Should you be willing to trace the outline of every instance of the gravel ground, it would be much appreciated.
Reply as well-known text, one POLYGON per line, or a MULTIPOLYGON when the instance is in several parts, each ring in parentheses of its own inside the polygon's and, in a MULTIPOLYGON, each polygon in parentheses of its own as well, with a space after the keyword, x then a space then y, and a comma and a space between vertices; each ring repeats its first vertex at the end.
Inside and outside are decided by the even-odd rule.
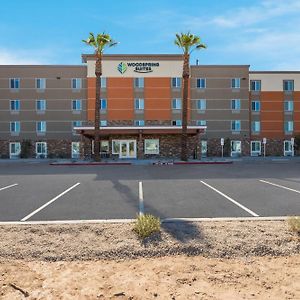
POLYGON ((287 222, 283 221, 232 221, 230 222, 168 223, 162 224, 161 234, 154 236, 150 239, 143 241, 138 240, 132 229, 134 224, 128 223, 124 224, 44 225, 10 225, 0 226, 0 259, 18 259, 48 261, 65 261, 111 259, 127 259, 147 257, 158 257, 183 254, 190 256, 199 255, 210 258, 229 258, 259 256, 289 256, 300 253, 300 237, 289 229, 287 222))

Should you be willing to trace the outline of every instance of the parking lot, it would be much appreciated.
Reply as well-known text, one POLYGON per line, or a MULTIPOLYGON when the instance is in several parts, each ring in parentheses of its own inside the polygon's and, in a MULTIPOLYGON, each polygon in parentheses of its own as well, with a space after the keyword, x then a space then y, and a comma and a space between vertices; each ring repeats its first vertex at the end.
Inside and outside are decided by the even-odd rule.
POLYGON ((140 212, 151 213, 162 218, 189 218, 277 216, 300 215, 300 163, 291 161, 277 162, 252 163, 238 162, 228 165, 168 165, 80 166, 51 166, 45 161, 30 161, 26 162, 0 162, 0 221, 39 221, 121 219, 133 219, 140 212))

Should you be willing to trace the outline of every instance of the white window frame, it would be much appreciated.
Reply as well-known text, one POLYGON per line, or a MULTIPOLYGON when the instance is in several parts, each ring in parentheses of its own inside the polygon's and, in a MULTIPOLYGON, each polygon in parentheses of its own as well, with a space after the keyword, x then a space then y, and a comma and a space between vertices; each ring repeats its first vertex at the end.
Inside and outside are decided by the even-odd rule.
POLYGON ((261 106, 261 102, 258 100, 252 100, 251 103, 251 111, 254 112, 260 112, 261 106))
POLYGON ((293 148, 291 140, 284 140, 283 146, 284 156, 293 156, 293 148), (288 150, 286 150, 286 145, 288 145, 288 150))
POLYGON ((231 88, 234 89, 240 89, 240 86, 241 78, 232 78, 231 81, 231 88))
POLYGON ((134 101, 135 110, 144 110, 144 99, 142 98, 135 98, 134 101))
POLYGON ((107 120, 100 120, 100 127, 106 127, 107 125, 107 120))
POLYGON ((197 110, 204 111, 205 111, 207 106, 207 103, 206 99, 197 99, 196 104, 197 102, 197 110))
POLYGON ((231 156, 236 155, 234 154, 240 155, 242 152, 242 142, 239 140, 232 140, 231 143, 231 156), (236 151, 237 150, 233 150, 233 145, 236 143, 240 145, 240 149, 236 151))
POLYGON ((45 112, 46 110, 46 100, 44 99, 37 99, 36 102, 36 111, 39 112, 45 112), (38 106, 42 103, 44 104, 40 105, 43 107, 39 109, 39 108, 38 106))
POLYGON ((36 89, 41 90, 47 89, 46 88, 46 78, 36 78, 36 89))
POLYGON ((9 85, 10 89, 16 89, 14 90, 20 89, 20 78, 10 78, 9 81, 9 85))
POLYGON ((181 110, 182 108, 182 99, 180 98, 173 98, 172 101, 172 110, 181 110))
POLYGON ((72 159, 76 159, 80 158, 80 142, 72 142, 71 147, 71 155, 72 159), (78 152, 74 150, 77 150, 78 148, 78 152))
POLYGON ((10 133, 13 134, 19 134, 21 130, 21 125, 20 121, 11 121, 10 124, 10 133), (13 128, 13 130, 11 129, 13 128), (13 127, 12 126, 13 124, 13 127))
POLYGON ((40 158, 42 154, 43 156, 44 154, 44 158, 47 158, 48 151, 47 146, 47 142, 36 142, 35 144, 35 148, 36 158, 40 158), (45 152, 38 152, 38 149, 39 145, 44 145, 45 152))
POLYGON ((82 88, 82 79, 80 78, 72 78, 71 81, 71 88, 74 90, 78 90, 82 88))
POLYGON ((294 122, 292 121, 285 121, 284 124, 284 128, 285 132, 289 132, 289 133, 294 131, 294 122))
POLYGON ((201 89, 205 89, 206 87, 206 78, 197 78, 196 81, 196 88, 201 89), (202 84, 203 82, 204 84, 204 85, 202 84), (199 82, 199 86, 198 84, 199 82))
POLYGON ((47 129, 47 125, 46 121, 37 121, 36 124, 36 132, 39 133, 46 133, 47 129), (40 126, 40 131, 39 129, 40 126))
MULTIPOLYGON (((21 153, 21 143, 19 142, 10 142, 9 145, 9 151, 10 159, 17 158, 19 158, 21 153), (19 148, 17 152, 12 152, 12 146, 14 145, 18 145, 18 149, 19 148)), ((15 148, 16 150, 16 147, 15 148)))
POLYGON ((232 120, 231 123, 231 131, 234 132, 240 132, 241 130, 241 121, 239 120, 232 120), (239 126, 235 126, 238 124, 239 124, 239 126), (237 128, 238 127, 240 128, 237 128))
POLYGON ((240 111, 241 107, 241 100, 239 99, 232 99, 231 102, 231 110, 236 111, 240 111))
POLYGON ((180 77, 175 77, 171 78, 171 87, 174 88, 181 88, 181 84, 182 78, 180 77))
POLYGON ((74 111, 78 112, 82 110, 82 100, 80 99, 73 99, 72 102, 72 111, 74 111), (74 102, 75 104, 75 109, 74 106, 74 102))
POLYGON ((294 80, 293 80, 285 79, 287 80, 283 80, 283 91, 287 92, 291 92, 294 91, 294 80))
POLYGON ((134 88, 144 88, 144 78, 142 77, 135 77, 134 80, 134 88))
POLYGON ((284 111, 287 112, 293 112, 294 110, 294 101, 290 100, 285 100, 284 103, 284 111))
POLYGON ((252 121, 251 124, 251 132, 254 133, 260 133, 261 127, 261 122, 259 121, 252 121))
POLYGON ((250 80, 250 90, 253 91, 261 91, 261 80, 250 80))
POLYGON ((21 103, 19 99, 13 99, 15 100, 10 100, 10 111, 13 112, 18 112, 20 111, 20 107, 21 103), (18 109, 16 109, 16 103, 18 103, 18 109), (12 109, 12 104, 15 104, 13 106, 15 107, 13 108, 12 109))
POLYGON ((102 98, 100 101, 100 110, 105 111, 107 110, 107 99, 106 98, 102 98), (105 103, 105 108, 103 108, 103 103, 105 103))
POLYGON ((158 155, 159 153, 159 139, 145 139, 144 142, 144 154, 154 155, 158 155), (152 142, 156 143, 155 144, 154 150, 153 148, 152 150, 147 147, 148 146, 150 146, 146 144, 152 142))
POLYGON ((262 144, 261 141, 255 140, 257 141, 251 141, 250 146, 250 155, 253 156, 260 156, 261 154, 262 147, 261 144, 262 144), (252 145, 254 145, 252 144, 259 145, 259 150, 253 150, 252 147, 253 149, 252 145))

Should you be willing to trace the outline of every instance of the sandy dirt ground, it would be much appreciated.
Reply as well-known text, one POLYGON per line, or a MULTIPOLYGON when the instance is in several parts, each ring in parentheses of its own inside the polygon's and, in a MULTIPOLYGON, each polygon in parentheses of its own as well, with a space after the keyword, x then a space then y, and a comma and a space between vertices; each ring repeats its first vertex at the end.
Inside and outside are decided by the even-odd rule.
POLYGON ((44 225, 0 226, 0 299, 157 299, 300 299, 300 237, 290 230, 284 221, 266 222, 214 222, 183 224, 163 224, 162 233, 142 243, 136 237, 132 230, 132 224, 52 225, 44 225))

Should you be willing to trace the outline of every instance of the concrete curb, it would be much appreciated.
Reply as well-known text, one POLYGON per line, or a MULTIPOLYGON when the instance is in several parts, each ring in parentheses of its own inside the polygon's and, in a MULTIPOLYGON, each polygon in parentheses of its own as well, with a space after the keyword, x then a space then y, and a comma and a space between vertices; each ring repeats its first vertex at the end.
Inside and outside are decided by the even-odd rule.
MULTIPOLYGON (((135 219, 97 219, 95 220, 73 220, 51 221, 14 221, 0 222, 0 226, 5 225, 52 225, 75 224, 97 224, 130 223, 134 223, 135 219)), ((275 216, 273 217, 238 217, 232 218, 234 217, 212 218, 170 218, 162 219, 161 223, 191 222, 232 222, 239 221, 237 222, 252 221, 250 222, 257 221, 286 221, 291 216, 275 216)))
POLYGON ((132 163, 128 162, 102 162, 96 163, 96 162, 94 163, 51 163, 48 165, 55 166, 95 166, 102 165, 100 166, 123 165, 132 165, 132 163))

